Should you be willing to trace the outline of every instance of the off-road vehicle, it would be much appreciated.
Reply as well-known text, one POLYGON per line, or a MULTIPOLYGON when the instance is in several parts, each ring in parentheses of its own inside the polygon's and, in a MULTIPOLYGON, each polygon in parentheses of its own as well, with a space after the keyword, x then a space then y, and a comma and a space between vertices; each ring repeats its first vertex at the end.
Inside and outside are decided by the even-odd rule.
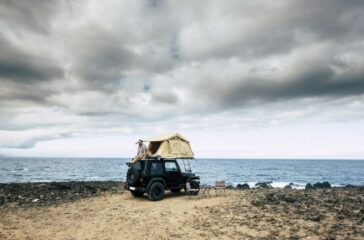
MULTIPOLYGON (((139 161, 134 164, 129 164, 129 168, 127 172, 127 189, 130 190, 131 194, 136 197, 141 197, 145 193, 147 193, 150 200, 155 201, 161 200, 164 196, 165 190, 169 190, 174 193, 179 193, 183 188, 186 192, 188 183, 190 188, 199 189, 200 178, 191 172, 182 172, 180 167, 176 159, 148 159, 139 161)), ((196 195, 199 192, 195 192, 196 195)))
POLYGON ((193 193, 198 194, 200 178, 191 172, 190 160, 195 158, 191 148, 189 141, 178 133, 169 134, 159 135, 143 140, 145 142, 149 142, 147 150, 148 154, 147 159, 138 161, 133 164, 128 163, 129 168, 127 172, 127 187, 135 197, 139 197, 146 193, 148 194, 149 199, 154 201, 163 199, 165 190, 169 190, 176 193, 183 189, 187 192, 190 193, 189 189, 194 189, 193 193), (176 159, 180 159, 183 163, 184 167, 183 173, 176 159))

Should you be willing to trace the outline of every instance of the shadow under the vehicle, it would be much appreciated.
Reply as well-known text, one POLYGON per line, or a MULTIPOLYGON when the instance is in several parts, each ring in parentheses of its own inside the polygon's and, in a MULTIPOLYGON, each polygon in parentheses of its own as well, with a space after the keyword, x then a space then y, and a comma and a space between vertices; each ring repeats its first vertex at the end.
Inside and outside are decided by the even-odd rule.
MULTIPOLYGON (((187 196, 186 193, 182 190, 181 192, 177 193, 173 193, 167 190, 164 195, 162 200, 170 198, 174 198, 179 197, 187 196)), ((130 193, 131 199, 132 199, 144 201, 150 201, 148 197, 148 194, 145 193, 143 196, 144 197, 133 197, 130 193)))

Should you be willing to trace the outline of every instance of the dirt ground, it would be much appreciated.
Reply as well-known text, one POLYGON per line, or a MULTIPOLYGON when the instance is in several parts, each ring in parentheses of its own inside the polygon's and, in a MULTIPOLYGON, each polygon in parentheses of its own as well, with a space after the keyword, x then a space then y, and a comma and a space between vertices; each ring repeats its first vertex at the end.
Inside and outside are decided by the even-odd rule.
POLYGON ((14 205, 9 205, 0 209, 0 239, 100 239, 364 239, 363 221, 364 221, 363 190, 358 190, 349 194, 343 190, 312 191, 308 192, 296 190, 265 190, 229 190, 225 195, 190 199, 182 193, 178 194, 167 193, 163 201, 153 202, 149 201, 147 197, 133 198, 129 192, 123 192, 116 194, 105 193, 96 197, 58 204, 54 206, 32 207, 25 208, 14 205))

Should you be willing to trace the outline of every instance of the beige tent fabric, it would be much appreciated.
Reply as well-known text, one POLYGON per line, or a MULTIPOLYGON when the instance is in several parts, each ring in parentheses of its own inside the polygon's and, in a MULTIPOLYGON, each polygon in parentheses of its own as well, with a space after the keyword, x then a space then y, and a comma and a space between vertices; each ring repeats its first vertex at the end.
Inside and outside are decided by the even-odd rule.
POLYGON ((193 159, 194 155, 188 140, 181 135, 177 133, 172 133, 170 134, 165 134, 152 137, 142 140, 148 142, 149 142, 148 149, 148 155, 154 157, 184 159, 193 159))
POLYGON ((188 140, 178 133, 165 133, 167 134, 162 134, 151 137, 144 139, 143 140, 143 141, 150 142, 155 142, 169 140, 169 139, 176 138, 176 137, 181 139, 187 142, 188 142, 188 140))

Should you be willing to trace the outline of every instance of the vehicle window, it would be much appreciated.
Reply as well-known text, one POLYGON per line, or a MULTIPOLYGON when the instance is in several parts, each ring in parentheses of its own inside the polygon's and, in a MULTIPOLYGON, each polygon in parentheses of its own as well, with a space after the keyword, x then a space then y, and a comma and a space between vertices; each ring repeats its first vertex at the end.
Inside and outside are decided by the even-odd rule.
POLYGON ((163 174, 163 170, 162 165, 161 163, 152 163, 151 168, 151 175, 161 175, 163 174))
POLYGON ((168 172, 174 172, 178 171, 178 170, 177 166, 175 162, 165 162, 165 171, 168 172))

